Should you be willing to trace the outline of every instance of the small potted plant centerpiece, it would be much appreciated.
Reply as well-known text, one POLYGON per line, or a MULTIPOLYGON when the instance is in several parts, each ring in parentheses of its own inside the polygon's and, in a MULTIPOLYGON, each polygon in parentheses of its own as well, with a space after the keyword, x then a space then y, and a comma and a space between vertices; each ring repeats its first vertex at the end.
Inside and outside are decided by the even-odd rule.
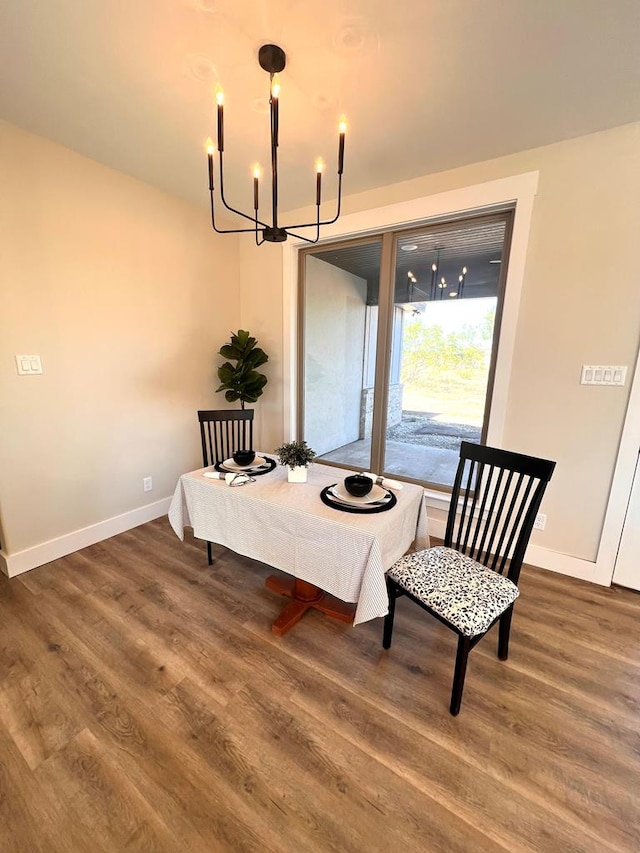
POLYGON ((280 464, 288 467, 288 481, 294 483, 303 483, 307 482, 307 468, 317 454, 307 445, 306 441, 291 441, 283 444, 279 447, 276 450, 280 464))

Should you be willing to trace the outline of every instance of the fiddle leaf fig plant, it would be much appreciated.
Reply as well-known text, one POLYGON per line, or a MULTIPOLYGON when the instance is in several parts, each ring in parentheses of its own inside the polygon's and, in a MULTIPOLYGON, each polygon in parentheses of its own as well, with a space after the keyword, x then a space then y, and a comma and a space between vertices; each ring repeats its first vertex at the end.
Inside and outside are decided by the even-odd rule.
POLYGON ((261 373, 256 369, 268 361, 268 356, 257 344, 257 340, 247 331, 239 329, 236 333, 232 333, 230 342, 220 347, 219 354, 227 360, 218 368, 217 374, 221 384, 216 390, 225 392, 225 399, 229 402, 240 401, 241 409, 245 409, 245 403, 255 403, 262 394, 267 381, 267 376, 261 373))

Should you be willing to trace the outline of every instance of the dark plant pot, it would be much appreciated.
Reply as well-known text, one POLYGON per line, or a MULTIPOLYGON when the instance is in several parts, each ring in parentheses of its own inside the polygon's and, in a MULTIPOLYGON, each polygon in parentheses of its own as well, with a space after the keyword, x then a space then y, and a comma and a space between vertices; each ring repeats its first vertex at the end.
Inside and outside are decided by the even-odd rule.
POLYGON ((254 460, 256 455, 254 450, 239 450, 233 453, 233 459, 236 464, 242 466, 251 464, 254 460))
POLYGON ((346 490, 355 497, 364 497, 371 491, 373 484, 371 478, 361 475, 352 475, 345 478, 344 483, 346 490))

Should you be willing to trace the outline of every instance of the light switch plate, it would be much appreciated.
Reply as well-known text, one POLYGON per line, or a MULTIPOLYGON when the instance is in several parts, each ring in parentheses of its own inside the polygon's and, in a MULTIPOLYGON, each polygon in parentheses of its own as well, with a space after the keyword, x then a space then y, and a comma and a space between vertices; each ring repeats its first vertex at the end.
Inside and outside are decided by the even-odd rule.
POLYGON ((580 383, 586 385, 624 386, 626 381, 627 366, 621 365, 583 365, 580 383))
POLYGON ((16 359, 17 371, 19 375, 37 375, 43 373, 40 355, 16 355, 15 358, 16 359))

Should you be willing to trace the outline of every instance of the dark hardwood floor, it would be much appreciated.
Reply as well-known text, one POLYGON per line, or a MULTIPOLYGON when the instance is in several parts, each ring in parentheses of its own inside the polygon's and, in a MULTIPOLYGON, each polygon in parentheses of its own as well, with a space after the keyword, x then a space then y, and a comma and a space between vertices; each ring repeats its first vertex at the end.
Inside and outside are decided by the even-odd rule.
POLYGON ((497 636, 488 636, 471 655, 461 715, 453 719, 448 710, 456 637, 406 600, 399 600, 393 646, 388 653, 381 649, 382 619, 354 629, 311 612, 282 640, 271 634, 270 625, 284 603, 263 587, 270 569, 215 546, 216 563, 208 568, 204 543, 189 539, 182 544, 163 518, 11 580, 0 579, 0 850, 4 853, 124 851, 390 851, 545 851, 640 851, 640 595, 620 589, 604 589, 525 566, 513 624, 510 659, 502 664, 495 655, 497 636))

